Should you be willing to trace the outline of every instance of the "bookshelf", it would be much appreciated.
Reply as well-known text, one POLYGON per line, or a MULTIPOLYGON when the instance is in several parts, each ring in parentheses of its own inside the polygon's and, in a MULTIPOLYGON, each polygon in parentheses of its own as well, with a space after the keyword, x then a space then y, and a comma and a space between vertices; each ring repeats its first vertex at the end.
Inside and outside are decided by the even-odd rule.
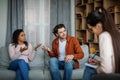
POLYGON ((75 30, 75 35, 78 39, 81 45, 82 44, 87 44, 89 47, 90 53, 94 53, 95 51, 99 51, 98 36, 88 31, 86 23, 86 17, 88 14, 89 13, 93 11, 96 7, 101 7, 101 6, 105 8, 105 9, 109 11, 109 13, 111 13, 114 19, 116 26, 116 27, 120 28, 120 0, 75 0, 75 26, 76 32, 75 30))

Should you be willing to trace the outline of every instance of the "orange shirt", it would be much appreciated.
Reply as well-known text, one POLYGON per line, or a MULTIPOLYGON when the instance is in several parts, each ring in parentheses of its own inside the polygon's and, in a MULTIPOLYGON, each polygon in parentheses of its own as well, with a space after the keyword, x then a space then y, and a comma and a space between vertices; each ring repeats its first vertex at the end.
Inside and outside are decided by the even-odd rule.
MULTIPOLYGON (((67 39, 66 46, 66 55, 74 55, 74 59, 73 59, 75 62, 74 68, 79 68, 79 65, 78 60, 82 58, 83 58, 84 55, 82 50, 78 41, 75 37, 69 36, 67 36, 66 41, 67 39)), ((52 45, 52 51, 48 52, 50 57, 57 57, 58 59, 59 55, 59 38, 57 38, 53 40, 52 45)))

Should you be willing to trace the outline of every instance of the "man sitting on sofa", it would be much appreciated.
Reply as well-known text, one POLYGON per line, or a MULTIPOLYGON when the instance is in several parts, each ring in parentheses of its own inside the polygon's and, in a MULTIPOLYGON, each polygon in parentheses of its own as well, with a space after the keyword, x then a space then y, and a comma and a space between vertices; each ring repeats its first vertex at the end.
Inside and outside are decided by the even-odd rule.
POLYGON ((71 80, 72 74, 73 69, 79 68, 79 65, 78 60, 82 58, 83 58, 84 55, 82 50, 77 39, 74 37, 67 35, 66 29, 64 25, 62 24, 58 24, 58 26, 57 24, 53 30, 54 35, 57 37, 57 38, 53 40, 52 45, 52 51, 49 47, 45 46, 44 45, 43 50, 48 51, 50 58, 51 56, 50 61, 50 71, 52 79, 53 80, 62 80, 61 77, 59 70, 59 69, 62 70, 60 69, 64 70, 64 78, 62 79, 67 80, 71 80))

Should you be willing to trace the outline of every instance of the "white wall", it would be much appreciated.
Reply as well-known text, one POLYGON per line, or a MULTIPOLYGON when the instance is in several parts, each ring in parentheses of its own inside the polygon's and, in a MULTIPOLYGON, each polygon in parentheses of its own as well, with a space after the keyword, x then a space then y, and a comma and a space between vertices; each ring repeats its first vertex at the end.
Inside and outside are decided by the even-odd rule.
POLYGON ((0 47, 5 46, 6 33, 7 27, 7 9, 8 5, 7 7, 8 1, 9 0, 0 0, 0 47))

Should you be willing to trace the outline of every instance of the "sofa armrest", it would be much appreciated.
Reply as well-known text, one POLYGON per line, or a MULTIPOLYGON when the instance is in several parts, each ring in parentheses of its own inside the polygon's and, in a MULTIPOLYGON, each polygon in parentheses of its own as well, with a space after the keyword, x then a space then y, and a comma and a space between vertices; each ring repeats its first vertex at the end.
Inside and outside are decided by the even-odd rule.
POLYGON ((84 57, 83 58, 79 60, 80 66, 86 66, 84 65, 88 60, 89 54, 89 50, 88 45, 81 45, 81 47, 84 53, 84 57))

